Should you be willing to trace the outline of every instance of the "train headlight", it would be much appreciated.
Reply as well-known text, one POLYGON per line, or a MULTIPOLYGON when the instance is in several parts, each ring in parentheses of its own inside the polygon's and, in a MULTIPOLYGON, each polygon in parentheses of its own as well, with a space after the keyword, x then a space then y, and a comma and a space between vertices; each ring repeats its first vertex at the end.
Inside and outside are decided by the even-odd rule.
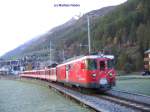
POLYGON ((113 74, 111 72, 109 73, 108 73, 111 78, 113 74))
POLYGON ((92 74, 93 77, 96 77, 96 74, 92 74))
POLYGON ((108 82, 106 78, 102 78, 101 80, 100 78, 100 84, 103 85, 108 84, 108 82))

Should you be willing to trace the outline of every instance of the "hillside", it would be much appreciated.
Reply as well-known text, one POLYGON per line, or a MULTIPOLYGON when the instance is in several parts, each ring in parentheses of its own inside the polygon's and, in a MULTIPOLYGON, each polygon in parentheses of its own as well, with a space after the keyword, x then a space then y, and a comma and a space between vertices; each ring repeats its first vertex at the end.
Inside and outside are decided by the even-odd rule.
POLYGON ((150 36, 149 38, 150 32, 150 0, 129 0, 123 4, 116 7, 108 7, 90 12, 82 16, 80 19, 71 21, 68 25, 63 24, 62 26, 55 28, 40 38, 35 42, 22 51, 20 51, 22 56, 28 54, 33 55, 31 54, 36 54, 36 51, 46 51, 43 53, 39 53, 40 55, 49 57, 49 45, 50 39, 54 45, 52 45, 53 51, 53 60, 62 61, 62 51, 65 50, 65 59, 77 55, 86 54, 88 51, 87 47, 80 47, 80 44, 87 45, 87 20, 86 15, 89 14, 96 15, 100 16, 90 16, 90 22, 91 26, 90 28, 91 32, 92 48, 92 52, 103 49, 111 51, 116 57, 116 65, 118 69, 123 70, 127 72, 141 70, 143 66, 143 59, 144 51, 150 48, 150 36), (42 50, 46 48, 48 50, 42 50))
POLYGON ((26 49, 34 43, 39 39, 39 37, 35 37, 37 38, 34 38, 20 46, 11 51, 7 52, 3 57, 2 55, 2 58, 7 59, 15 59, 19 57, 17 56, 21 56, 24 50, 26 49))
MULTIPOLYGON (((49 58, 50 41, 51 39, 52 44, 52 48, 58 50, 55 52, 53 52, 53 55, 57 54, 61 54, 53 57, 62 57, 62 51, 63 49, 67 51, 68 49, 65 48, 69 48, 71 49, 70 45, 74 45, 77 44, 73 42, 78 41, 79 41, 80 38, 83 38, 82 42, 84 43, 88 43, 83 41, 85 40, 87 33, 87 19, 85 14, 84 16, 77 20, 73 18, 72 18, 67 22, 66 23, 56 27, 52 29, 51 30, 34 41, 32 41, 32 40, 17 48, 7 53, 2 57, 5 58, 16 58, 25 56, 29 55, 27 56, 37 55, 37 57, 43 57, 45 60, 49 58), (83 35, 84 37, 80 37, 83 35), (80 35, 81 33, 82 35, 80 35), (22 49, 23 48, 25 49, 22 49)), ((112 6, 108 7, 107 7, 97 10, 91 12, 99 17, 108 13, 109 12, 115 8, 112 6)), ((68 53, 65 58, 72 57, 72 54, 77 55, 75 54, 77 53, 73 53, 74 51, 73 49, 72 53, 71 52, 69 56, 68 53), (67 56, 68 55, 68 57, 67 56)), ((57 61, 61 61, 63 59, 56 59, 57 61)), ((91 13, 90 11, 89 13, 91 13)), ((70 52, 69 50, 68 52, 70 52)), ((79 49, 79 46, 78 47, 79 49)))
POLYGON ((104 48, 110 50, 116 55, 117 61, 117 68, 119 69, 123 69, 129 72, 131 71, 135 71, 140 70, 143 68, 143 59, 144 51, 150 48, 150 36, 149 38, 150 32, 150 1, 148 0, 127 0, 129 1, 119 6, 110 14, 105 16, 101 19, 100 18, 97 24, 96 23, 97 27, 93 29, 94 44, 93 48, 98 49, 104 48))

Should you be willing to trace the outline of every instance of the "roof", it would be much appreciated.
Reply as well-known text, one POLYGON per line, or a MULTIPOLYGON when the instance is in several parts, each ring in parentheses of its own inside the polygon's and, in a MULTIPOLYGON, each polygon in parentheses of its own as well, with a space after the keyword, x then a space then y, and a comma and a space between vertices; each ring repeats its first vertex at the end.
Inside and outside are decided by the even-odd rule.
POLYGON ((146 53, 150 53, 150 49, 146 51, 144 52, 146 53))
POLYGON ((66 61, 61 64, 57 65, 60 66, 73 63, 74 62, 80 61, 86 59, 92 59, 103 58, 107 59, 106 58, 110 59, 114 59, 114 56, 112 55, 90 55, 86 56, 80 56, 76 58, 73 59, 72 57, 71 60, 66 61))

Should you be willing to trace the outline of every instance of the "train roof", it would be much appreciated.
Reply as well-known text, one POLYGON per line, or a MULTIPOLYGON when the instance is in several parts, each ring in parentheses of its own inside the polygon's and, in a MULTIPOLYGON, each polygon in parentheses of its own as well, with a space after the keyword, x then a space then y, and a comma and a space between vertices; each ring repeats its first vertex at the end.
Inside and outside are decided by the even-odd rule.
POLYGON ((145 53, 150 53, 150 49, 144 52, 145 53))
POLYGON ((114 56, 112 55, 106 55, 103 54, 99 55, 91 55, 83 56, 79 56, 69 59, 65 61, 61 64, 57 65, 60 66, 73 63, 73 62, 80 61, 86 59, 99 59, 97 58, 106 59, 114 59, 114 56))

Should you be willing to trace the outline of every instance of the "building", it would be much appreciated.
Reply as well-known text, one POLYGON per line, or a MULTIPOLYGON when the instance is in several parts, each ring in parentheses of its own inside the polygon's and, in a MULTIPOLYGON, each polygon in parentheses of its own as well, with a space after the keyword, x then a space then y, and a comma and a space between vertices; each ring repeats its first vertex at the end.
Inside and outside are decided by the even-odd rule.
POLYGON ((145 74, 144 72, 145 75, 148 74, 150 75, 150 49, 144 52, 144 64, 145 74))
POLYGON ((16 75, 20 73, 19 72, 24 70, 24 67, 22 62, 20 61, 22 60, 1 60, 0 63, 0 73, 3 74, 10 74, 8 75, 12 74, 16 75))

